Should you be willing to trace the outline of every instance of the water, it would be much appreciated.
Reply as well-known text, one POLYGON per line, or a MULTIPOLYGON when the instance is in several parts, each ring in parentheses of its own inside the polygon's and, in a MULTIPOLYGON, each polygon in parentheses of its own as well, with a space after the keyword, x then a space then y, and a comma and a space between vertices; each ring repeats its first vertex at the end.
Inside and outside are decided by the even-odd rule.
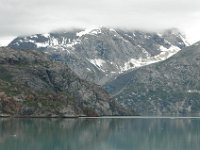
POLYGON ((147 118, 104 118, 98 119, 92 118, 94 119, 0 119, 0 150, 200 150, 200 118, 147 118))

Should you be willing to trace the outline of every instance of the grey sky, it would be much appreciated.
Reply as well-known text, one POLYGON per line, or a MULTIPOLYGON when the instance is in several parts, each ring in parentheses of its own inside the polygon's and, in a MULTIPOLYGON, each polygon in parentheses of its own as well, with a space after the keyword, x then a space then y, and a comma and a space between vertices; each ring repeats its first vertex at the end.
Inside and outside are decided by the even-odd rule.
POLYGON ((104 26, 117 27, 135 29, 141 29, 153 31, 174 27, 178 28, 185 32, 189 40, 193 42, 200 40, 200 0, 0 0, 0 44, 4 41, 10 40, 11 37, 22 35, 38 33, 45 33, 52 30, 63 29, 69 29, 73 27, 77 27, 104 26))

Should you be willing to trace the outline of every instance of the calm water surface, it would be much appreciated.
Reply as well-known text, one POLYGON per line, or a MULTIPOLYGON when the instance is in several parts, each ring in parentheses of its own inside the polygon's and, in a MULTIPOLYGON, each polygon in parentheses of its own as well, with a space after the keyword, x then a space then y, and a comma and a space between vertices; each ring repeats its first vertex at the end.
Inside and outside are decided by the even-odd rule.
POLYGON ((181 118, 177 119, 163 118, 108 118, 100 119, 0 119, 0 150, 200 150, 200 118, 181 118))

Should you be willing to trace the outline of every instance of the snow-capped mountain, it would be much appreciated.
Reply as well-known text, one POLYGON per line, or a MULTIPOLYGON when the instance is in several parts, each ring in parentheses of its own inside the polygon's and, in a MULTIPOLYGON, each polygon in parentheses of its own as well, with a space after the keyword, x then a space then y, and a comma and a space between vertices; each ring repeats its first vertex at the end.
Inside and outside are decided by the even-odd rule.
POLYGON ((79 29, 74 30, 65 32, 57 32, 45 34, 38 34, 29 36, 19 37, 13 40, 8 46, 12 48, 17 49, 29 50, 34 49, 43 51, 51 56, 52 59, 56 60, 63 61, 68 64, 70 68, 76 72, 80 77, 87 80, 92 81, 98 84, 103 84, 110 79, 119 74, 128 70, 164 60, 170 57, 175 54, 183 48, 189 45, 186 40, 183 34, 180 33, 177 29, 173 29, 160 33, 154 33, 139 31, 136 30, 132 31, 117 29, 106 28, 102 27, 103 28, 96 28, 83 30, 79 29))

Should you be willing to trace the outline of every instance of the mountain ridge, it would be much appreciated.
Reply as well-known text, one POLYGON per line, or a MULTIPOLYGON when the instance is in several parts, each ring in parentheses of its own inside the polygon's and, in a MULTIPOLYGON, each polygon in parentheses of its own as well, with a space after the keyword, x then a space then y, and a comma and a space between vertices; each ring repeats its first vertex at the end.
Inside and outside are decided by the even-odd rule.
POLYGON ((154 64, 147 66, 142 67, 121 75, 117 78, 106 85, 105 84, 105 88, 109 92, 121 103, 133 109, 134 108, 137 113, 144 115, 154 114, 155 115, 173 115, 171 114, 179 115, 199 115, 200 111, 200 86, 200 74, 199 70, 200 64, 200 41, 188 47, 184 48, 179 52, 165 61, 154 64))
POLYGON ((8 46, 14 49, 18 49, 31 50, 33 49, 45 52, 51 56, 53 60, 58 60, 66 63, 77 75, 83 79, 94 82, 101 85, 118 75, 126 71, 146 65, 167 59, 188 45, 183 35, 179 31, 174 29, 168 30, 162 33, 144 32, 145 31, 134 30, 130 31, 128 30, 116 29, 103 27, 101 28, 97 28, 85 30, 78 29, 71 31, 63 32, 59 32, 44 34, 38 34, 30 36, 20 37, 13 40, 8 46))

